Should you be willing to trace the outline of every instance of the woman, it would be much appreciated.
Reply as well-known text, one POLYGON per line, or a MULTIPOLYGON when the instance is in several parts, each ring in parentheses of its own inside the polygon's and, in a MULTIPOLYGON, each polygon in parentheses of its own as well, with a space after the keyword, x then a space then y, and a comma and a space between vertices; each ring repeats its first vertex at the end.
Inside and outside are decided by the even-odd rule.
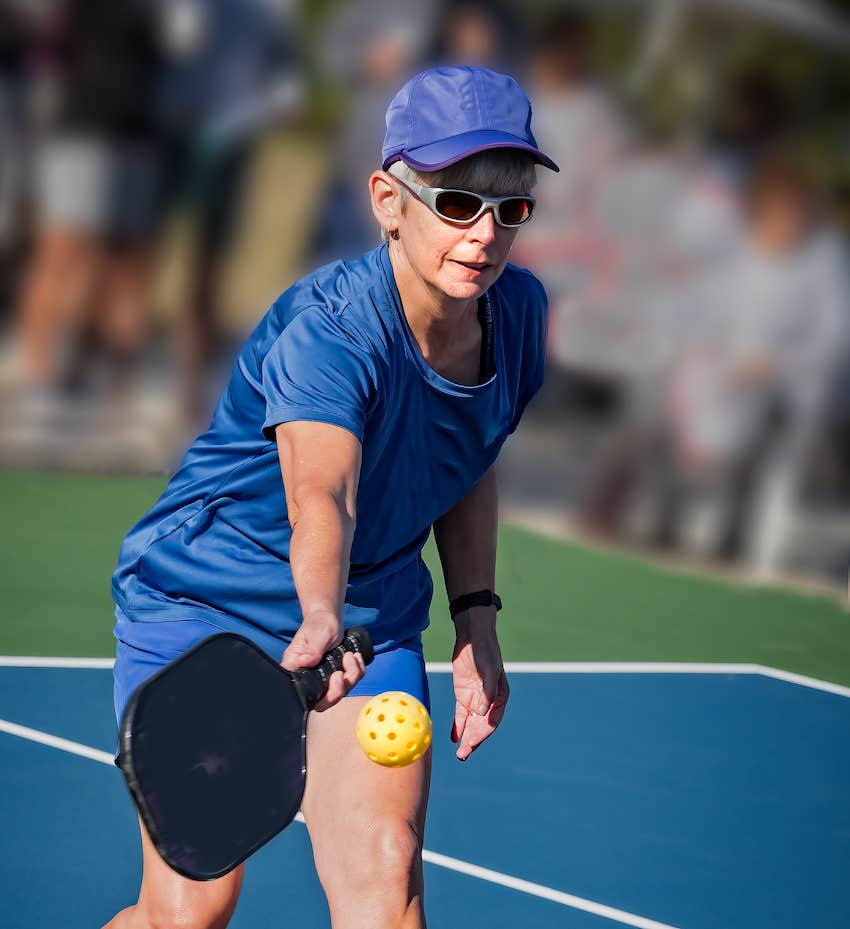
MULTIPOLYGON (((277 300, 244 346, 208 431, 194 443, 163 497, 126 538, 113 581, 116 609, 115 701, 118 718, 131 691, 157 668, 215 630, 234 630, 248 636, 289 669, 311 666, 341 638, 343 626, 366 625, 378 652, 366 676, 359 656, 347 655, 344 670, 333 675, 322 712, 311 714, 308 729, 309 774, 302 807, 334 927, 423 927, 421 854, 431 755, 404 769, 384 769, 367 760, 354 738, 356 716, 367 697, 391 688, 407 691, 429 703, 420 636, 426 625, 433 584, 419 554, 433 525, 457 632, 453 661, 456 708, 452 737, 463 761, 498 727, 509 694, 494 625, 498 603, 494 590, 497 502, 493 462, 542 379, 546 328, 546 295, 531 274, 505 265, 518 226, 531 215, 535 161, 557 169, 535 146, 528 100, 512 78, 479 68, 438 68, 420 74, 402 88, 388 107, 382 166, 369 180, 372 208, 387 241, 358 260, 327 265, 293 285, 277 300)), ((178 920, 199 927, 225 927, 237 901, 244 865, 214 882, 195 883, 169 871, 142 830, 144 873, 139 903, 119 913, 109 927, 169 925, 178 920)))

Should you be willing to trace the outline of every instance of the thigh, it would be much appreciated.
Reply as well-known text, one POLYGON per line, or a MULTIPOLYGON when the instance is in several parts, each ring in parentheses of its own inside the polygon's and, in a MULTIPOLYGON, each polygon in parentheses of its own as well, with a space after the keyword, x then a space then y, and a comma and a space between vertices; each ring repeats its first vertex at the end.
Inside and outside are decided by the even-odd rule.
POLYGON ((302 808, 311 839, 318 873, 327 892, 332 893, 336 887, 349 881, 356 881, 360 872, 370 866, 364 851, 370 847, 370 839, 387 833, 386 826, 408 828, 415 836, 421 853, 430 780, 431 749, 420 760, 404 768, 385 768, 369 760, 358 743, 355 732, 357 715, 370 698, 348 696, 329 710, 309 715, 307 741, 307 778, 302 808))

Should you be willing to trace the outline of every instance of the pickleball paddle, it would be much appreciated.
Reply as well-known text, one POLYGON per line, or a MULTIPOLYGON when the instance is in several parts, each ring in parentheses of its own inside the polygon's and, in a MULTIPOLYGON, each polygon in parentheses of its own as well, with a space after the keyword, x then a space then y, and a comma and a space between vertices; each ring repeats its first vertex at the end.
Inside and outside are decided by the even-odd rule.
POLYGON ((359 651, 367 665, 374 656, 367 631, 359 627, 347 630, 341 644, 324 656, 317 668, 288 672, 245 637, 227 632, 203 640, 142 684, 127 703, 120 727, 120 749, 117 761, 152 841, 162 858, 174 871, 196 880, 211 880, 229 872, 288 825, 299 810, 306 780, 306 716, 326 692, 331 673, 341 668, 344 651, 359 651))

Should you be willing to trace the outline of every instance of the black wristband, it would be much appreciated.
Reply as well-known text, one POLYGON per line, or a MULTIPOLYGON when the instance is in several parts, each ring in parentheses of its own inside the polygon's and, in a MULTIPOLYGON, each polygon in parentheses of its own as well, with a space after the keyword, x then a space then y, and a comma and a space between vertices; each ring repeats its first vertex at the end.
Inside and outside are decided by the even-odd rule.
POLYGON ((482 590, 462 595, 451 600, 449 604, 449 608, 452 619, 460 612, 475 606, 495 606, 498 612, 502 607, 501 599, 496 594, 489 590, 482 590))

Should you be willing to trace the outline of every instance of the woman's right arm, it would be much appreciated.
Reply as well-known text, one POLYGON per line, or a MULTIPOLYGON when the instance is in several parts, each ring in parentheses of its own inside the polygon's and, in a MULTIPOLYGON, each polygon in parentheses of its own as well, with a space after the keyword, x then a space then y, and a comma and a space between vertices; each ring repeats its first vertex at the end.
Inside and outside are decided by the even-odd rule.
MULTIPOLYGON (((341 641, 343 632, 343 609, 350 562, 350 553, 356 522, 356 500, 361 460, 361 445, 357 438, 346 429, 323 422, 295 421, 278 425, 275 431, 292 534, 290 544, 290 563, 302 613, 302 624, 282 657, 282 665, 289 670, 317 665, 324 653, 341 641)), ((344 671, 332 675, 327 695, 318 708, 326 708, 339 700, 363 675, 364 667, 361 656, 348 653, 344 660, 344 671)))

